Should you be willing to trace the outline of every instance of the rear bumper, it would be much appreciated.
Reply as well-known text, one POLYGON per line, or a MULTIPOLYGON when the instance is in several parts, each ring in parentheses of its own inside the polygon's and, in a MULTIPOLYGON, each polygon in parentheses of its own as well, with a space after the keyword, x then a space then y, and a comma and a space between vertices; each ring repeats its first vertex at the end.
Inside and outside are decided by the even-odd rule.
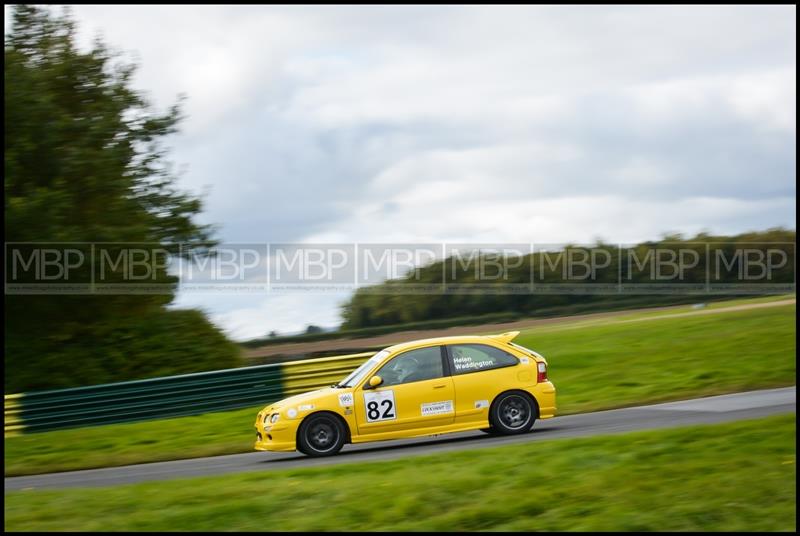
POLYGON ((539 407, 539 419, 546 419, 554 417, 557 409, 556 402, 556 387, 549 381, 542 382, 528 389, 528 390, 534 397, 539 407))

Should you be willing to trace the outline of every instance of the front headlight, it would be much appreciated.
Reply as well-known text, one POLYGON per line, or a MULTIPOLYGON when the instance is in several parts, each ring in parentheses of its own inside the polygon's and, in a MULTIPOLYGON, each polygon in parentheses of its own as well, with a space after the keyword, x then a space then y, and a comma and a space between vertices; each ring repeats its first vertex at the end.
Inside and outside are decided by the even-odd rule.
POLYGON ((278 421, 279 417, 280 417, 279 413, 275 413, 273 414, 272 414, 269 420, 270 424, 273 424, 278 421))

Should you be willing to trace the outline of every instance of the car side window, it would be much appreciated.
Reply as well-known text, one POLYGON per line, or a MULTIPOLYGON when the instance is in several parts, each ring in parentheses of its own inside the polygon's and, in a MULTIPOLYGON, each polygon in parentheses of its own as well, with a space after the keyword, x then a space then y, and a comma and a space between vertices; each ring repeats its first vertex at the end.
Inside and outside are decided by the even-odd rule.
POLYGON ((431 379, 438 378, 444 376, 440 345, 407 351, 397 356, 391 360, 376 373, 383 379, 382 386, 396 385, 431 379))
POLYGON ((516 357, 500 349, 493 346, 481 344, 457 344, 448 346, 451 360, 453 374, 457 375, 515 365, 519 363, 516 357))

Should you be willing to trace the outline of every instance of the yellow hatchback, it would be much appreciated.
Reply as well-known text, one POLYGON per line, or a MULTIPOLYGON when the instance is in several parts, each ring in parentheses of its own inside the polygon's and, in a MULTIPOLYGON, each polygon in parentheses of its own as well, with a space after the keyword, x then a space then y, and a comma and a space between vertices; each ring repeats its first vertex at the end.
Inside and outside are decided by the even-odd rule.
POLYGON ((347 443, 360 443, 477 430, 500 434, 517 434, 529 431, 536 420, 555 416, 555 388, 547 377, 547 362, 540 354, 511 342, 519 331, 497 335, 448 337, 421 340, 394 345, 378 352, 339 383, 329 387, 290 397, 270 405, 259 412, 256 420, 257 438, 255 449, 265 451, 300 451, 310 456, 326 456, 335 454, 347 443))

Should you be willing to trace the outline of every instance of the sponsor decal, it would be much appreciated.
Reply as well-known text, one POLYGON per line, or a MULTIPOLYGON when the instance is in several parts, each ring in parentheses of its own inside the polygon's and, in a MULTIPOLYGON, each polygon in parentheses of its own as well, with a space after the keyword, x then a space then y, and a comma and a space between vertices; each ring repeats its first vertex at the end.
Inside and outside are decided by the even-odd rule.
POLYGON ((484 408, 488 408, 489 404, 488 400, 479 400, 475 401, 475 408, 477 409, 484 408))
POLYGON ((375 422, 396 419, 396 414, 394 394, 393 390, 387 390, 385 391, 374 391, 364 393, 364 397, 366 412, 367 422, 375 422))
POLYGON ((297 411, 295 408, 291 408, 287 410, 287 414, 289 418, 295 418, 297 415, 297 411))
POLYGON ((353 393, 344 393, 338 395, 339 405, 343 407, 353 406, 353 393))
POLYGON ((299 411, 306 411, 313 410, 315 406, 312 404, 307 404, 303 405, 299 405, 298 408, 299 411))
POLYGON ((527 357, 523 357, 521 358, 520 359, 520 363, 523 364, 529 364, 529 359, 527 357))
POLYGON ((432 415, 453 413, 453 401, 451 400, 438 402, 421 404, 421 414, 424 416, 432 415))

